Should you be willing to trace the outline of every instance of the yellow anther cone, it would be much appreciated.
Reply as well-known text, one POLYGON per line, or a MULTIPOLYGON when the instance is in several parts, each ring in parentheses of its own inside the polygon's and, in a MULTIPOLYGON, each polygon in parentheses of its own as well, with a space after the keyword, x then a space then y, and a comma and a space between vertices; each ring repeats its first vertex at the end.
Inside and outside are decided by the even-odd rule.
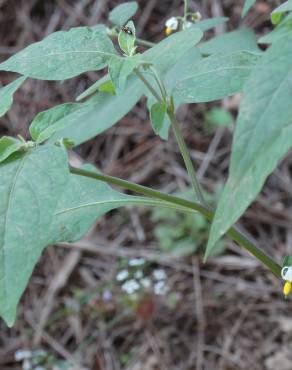
POLYGON ((292 285, 292 283, 290 281, 286 281, 283 288, 283 293, 285 297, 287 297, 291 291, 292 285))

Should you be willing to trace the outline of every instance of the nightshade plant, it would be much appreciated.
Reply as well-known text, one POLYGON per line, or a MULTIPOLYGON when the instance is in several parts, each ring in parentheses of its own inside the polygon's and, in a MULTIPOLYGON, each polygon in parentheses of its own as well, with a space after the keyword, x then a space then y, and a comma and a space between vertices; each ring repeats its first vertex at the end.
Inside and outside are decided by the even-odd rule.
MULTIPOLYGON (((184 0, 184 15, 176 17, 177 22, 168 22, 168 35, 174 24, 177 30, 157 44, 137 38, 134 23, 130 20, 138 9, 135 2, 122 3, 108 15, 111 26, 79 27, 53 33, 41 41, 31 45, 0 64, 0 70, 14 72, 22 75, 0 90, 0 112, 3 116, 11 106, 14 92, 29 78, 45 80, 64 80, 88 71, 108 69, 108 73, 80 95, 75 103, 66 103, 40 113, 33 120, 30 126, 31 142, 22 138, 2 137, 0 143, 0 315, 10 327, 15 321, 17 305, 35 265, 45 247, 58 242, 73 242, 81 238, 101 215, 117 207, 133 205, 156 206, 183 212, 198 212, 212 223, 206 254, 206 259, 213 250, 216 242, 225 234, 251 253, 280 279, 282 267, 254 244, 233 225, 259 193, 267 177, 292 146, 292 22, 292 1, 287 1, 272 12, 273 31, 258 41, 268 46, 264 52, 259 48, 252 29, 239 29, 203 42, 203 33, 228 19, 222 18, 200 20, 200 14, 189 12, 188 0, 184 0), (173 130, 193 187, 193 202, 100 173, 90 166, 76 168, 68 164, 67 149, 85 142, 112 126, 131 110, 142 96, 146 96, 150 119, 154 132, 167 141, 169 129, 173 130), (213 101, 239 92, 243 92, 234 135, 228 179, 215 211, 205 201, 176 116, 176 110, 180 105, 213 101), (139 194, 139 196, 126 195, 111 189, 110 184, 139 194), (142 54, 137 51, 140 44, 148 49, 142 54), (119 46, 115 47, 113 41, 117 41, 119 46)), ((292 279, 292 273, 287 273, 292 261, 287 258, 283 278, 292 279)), ((243 16, 256 1, 247 1, 243 10, 243 16)), ((284 290, 286 295, 291 287, 289 283, 284 290)))

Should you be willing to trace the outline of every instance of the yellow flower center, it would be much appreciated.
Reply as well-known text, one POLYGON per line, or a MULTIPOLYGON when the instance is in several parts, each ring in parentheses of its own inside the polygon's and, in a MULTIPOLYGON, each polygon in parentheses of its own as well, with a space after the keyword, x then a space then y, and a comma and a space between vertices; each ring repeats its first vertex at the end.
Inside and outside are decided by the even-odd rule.
POLYGON ((285 281, 285 283, 283 289, 283 293, 285 297, 287 297, 291 291, 292 285, 292 283, 289 281, 285 281))
POLYGON ((169 27, 166 27, 165 32, 165 33, 168 37, 173 31, 173 29, 169 27))

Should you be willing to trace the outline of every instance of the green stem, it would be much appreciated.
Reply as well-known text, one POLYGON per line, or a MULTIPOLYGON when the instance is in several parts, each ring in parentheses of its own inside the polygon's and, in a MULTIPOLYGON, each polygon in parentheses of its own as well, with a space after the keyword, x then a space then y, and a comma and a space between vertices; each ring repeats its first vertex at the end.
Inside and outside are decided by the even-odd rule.
POLYGON ((157 101, 161 102, 162 100, 162 99, 154 88, 137 68, 136 69, 135 67, 134 72, 137 76, 145 85, 151 93, 157 100, 157 101))
MULTIPOLYGON (((94 179, 113 185, 150 197, 168 202, 179 206, 197 211, 204 216, 205 216, 211 223, 214 217, 214 211, 209 209, 200 203, 193 202, 171 195, 163 193, 153 189, 124 180, 112 176, 102 175, 102 174, 80 169, 70 166, 70 173, 94 179)), ((228 230, 227 235, 248 251, 268 268, 277 278, 281 278, 281 266, 275 262, 272 258, 267 255, 235 227, 232 227, 228 230)))
POLYGON ((187 18, 188 11, 189 5, 189 0, 184 0, 184 20, 188 19, 187 18))
POLYGON ((172 107, 168 110, 168 115, 171 122, 180 151, 184 160, 184 161, 186 168, 191 180, 192 186, 198 199, 201 204, 205 205, 205 207, 209 207, 208 206, 205 200, 199 183, 197 179, 196 175, 186 144, 181 131, 179 123, 176 118, 174 111, 172 107))
POLYGON ((138 38, 136 38, 136 41, 139 45, 151 48, 152 46, 153 48, 156 44, 152 42, 138 38))

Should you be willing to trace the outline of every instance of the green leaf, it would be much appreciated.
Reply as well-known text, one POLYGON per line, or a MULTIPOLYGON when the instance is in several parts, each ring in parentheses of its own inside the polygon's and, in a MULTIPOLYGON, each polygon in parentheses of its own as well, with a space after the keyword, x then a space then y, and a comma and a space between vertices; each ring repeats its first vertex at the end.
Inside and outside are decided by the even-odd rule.
POLYGON ((109 74, 112 82, 115 87, 116 94, 123 92, 126 86, 127 80, 132 73, 135 68, 138 67, 141 62, 141 54, 137 54, 130 57, 120 58, 122 57, 114 57, 110 59, 109 66, 109 74))
POLYGON ((98 91, 105 92, 107 92, 113 94, 115 93, 115 89, 114 86, 111 81, 109 75, 105 75, 94 83, 88 88, 84 91, 78 96, 77 95, 76 101, 79 101, 84 99, 92 95, 98 91))
POLYGON ((108 36, 102 32, 94 30, 88 27, 79 27, 66 31, 61 31, 53 33, 41 41, 33 44, 16 54, 4 62, 0 64, 0 70, 16 72, 33 78, 45 80, 62 80, 76 76, 87 71, 99 70, 103 68, 107 65, 109 60, 116 52, 112 43, 108 36))
POLYGON ((244 6, 242 12, 242 17, 245 17, 248 12, 253 5, 255 4, 256 0, 246 0, 244 4, 244 6))
MULTIPOLYGON (((73 242, 80 239, 90 228, 100 216, 113 209, 124 206, 151 206, 164 207, 174 209, 172 204, 149 198, 127 195, 114 190, 104 182, 77 175, 71 174, 69 180, 68 187, 69 191, 64 192, 58 204, 55 214, 54 222, 51 227, 51 234, 54 235, 54 243, 59 242, 73 242)), ((84 169, 95 171, 92 166, 84 166, 84 169)))
POLYGON ((123 26, 137 11, 138 10, 138 6, 137 2, 133 1, 129 2, 126 2, 115 7, 109 14, 109 20, 114 24, 119 26, 123 26))
POLYGON ((123 28, 118 35, 118 42, 121 49, 127 56, 132 56, 135 54, 136 48, 135 44, 136 42, 136 36, 134 22, 130 21, 126 24, 125 28, 129 30, 130 33, 125 32, 123 28))
POLYGON ((19 78, 15 80, 9 84, 1 88, 0 89, 0 117, 1 117, 10 109, 13 102, 13 95, 15 92, 22 84, 25 81, 26 77, 19 77, 19 78))
POLYGON ((271 20, 273 24, 278 24, 281 20, 283 16, 283 13, 290 11, 292 11, 292 0, 288 0, 275 9, 271 14, 271 20))
POLYGON ((14 138, 6 136, 4 136, 0 138, 0 163, 7 159, 11 155, 16 152, 22 149, 24 145, 24 143, 14 138))
POLYGON ((285 37, 287 37, 292 34, 292 14, 289 14, 286 18, 282 20, 282 21, 273 31, 262 37, 258 40, 259 43, 264 44, 270 44, 274 42, 277 42, 280 38, 285 37))
POLYGON ((31 124, 29 129, 31 136, 37 143, 41 143, 50 138, 57 132, 63 130, 72 121, 78 121, 83 115, 87 113, 90 108, 90 103, 86 102, 87 103, 67 103, 60 105, 54 107, 38 114, 33 120, 31 124))
POLYGON ((204 19, 202 20, 193 24, 192 28, 198 28, 203 32, 204 32, 217 26, 228 21, 229 18, 223 17, 214 17, 216 18, 204 19))
POLYGON ((291 85, 292 67, 292 36, 280 40, 269 48, 251 74, 244 88, 244 98, 241 104, 234 137, 228 181, 220 198, 211 230, 206 256, 210 254, 216 242, 242 214, 260 191, 267 177, 275 168, 279 160, 285 155, 292 145, 292 89, 291 85))
POLYGON ((206 102, 221 99, 226 96, 231 95, 242 90, 244 84, 257 62, 258 62, 259 56, 255 54, 246 52, 239 52, 226 55, 214 55, 201 60, 192 66, 192 70, 189 71, 189 76, 178 82, 173 91, 173 95, 177 102, 182 103, 191 103, 206 102))
MULTIPOLYGON (((143 94, 148 95, 148 90, 136 76, 130 76, 126 88, 122 94, 116 95, 111 95, 107 93, 98 93, 87 101, 93 104, 86 107, 87 111, 79 118, 75 120, 68 120, 68 126, 54 135, 49 141, 53 142, 63 137, 71 138, 77 146, 78 145, 104 131, 112 126, 131 110, 135 104, 139 101, 143 94)), ((175 65, 185 52, 195 46, 202 36, 202 32, 198 28, 177 33, 168 37, 154 47, 142 54, 144 60, 155 65, 155 67, 162 76, 174 65, 175 65)), ((104 81, 110 78, 106 77, 104 81)))
POLYGON ((64 123, 64 127, 62 130, 55 133, 50 140, 51 143, 63 137, 67 137, 74 141, 75 144, 78 145, 103 132, 111 127, 130 111, 142 96, 144 91, 144 87, 141 82, 134 76, 130 76, 127 86, 123 94, 114 95, 100 92, 92 97, 84 103, 78 103, 83 105, 84 109, 81 114, 75 117, 68 117, 64 123))
POLYGON ((200 52, 204 55, 208 55, 220 53, 229 53, 239 51, 260 52, 262 51, 258 48, 255 35, 253 31, 249 29, 243 29, 236 31, 228 32, 213 38, 210 40, 199 45, 200 52))
POLYGON ((40 256, 45 245, 50 244, 51 238, 49 231, 55 209, 60 195, 67 183, 68 172, 67 165, 67 157, 63 150, 55 146, 49 147, 43 146, 29 150, 26 154, 20 155, 14 160, 7 160, 0 165, 0 191, 1 195, 0 202, 0 314, 9 326, 13 325, 16 314, 16 307, 34 267, 40 256))
POLYGON ((150 109, 150 117, 152 126, 155 133, 158 134, 161 130, 162 129, 166 114, 167 110, 167 104, 163 101, 159 102, 157 102, 152 105, 150 109))

